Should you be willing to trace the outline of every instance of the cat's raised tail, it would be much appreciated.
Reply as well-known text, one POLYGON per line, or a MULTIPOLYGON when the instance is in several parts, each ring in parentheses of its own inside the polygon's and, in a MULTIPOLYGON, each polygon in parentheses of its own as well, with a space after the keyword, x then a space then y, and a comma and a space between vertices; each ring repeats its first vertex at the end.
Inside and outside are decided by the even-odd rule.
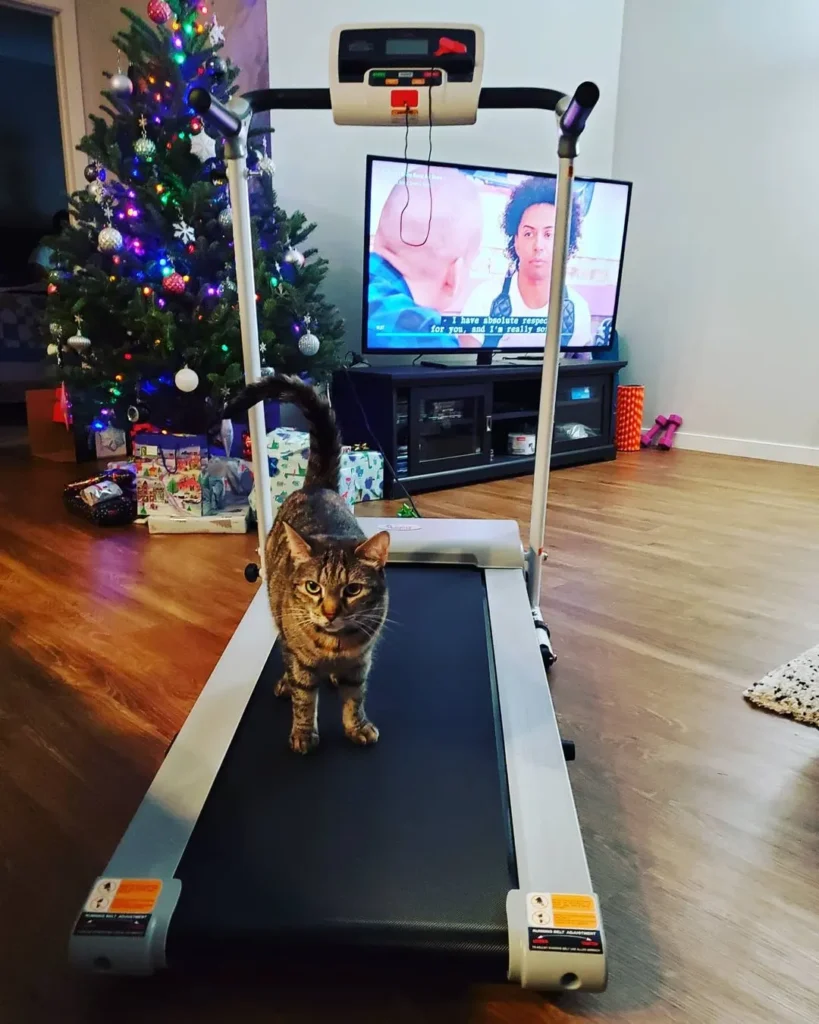
POLYGON ((340 465, 341 441, 334 414, 327 400, 318 394, 314 388, 297 377, 271 375, 256 383, 249 385, 226 406, 222 414, 224 418, 231 418, 246 411, 259 401, 274 400, 294 405, 301 410, 309 424, 310 438, 310 449, 304 486, 326 488, 337 492, 340 465))

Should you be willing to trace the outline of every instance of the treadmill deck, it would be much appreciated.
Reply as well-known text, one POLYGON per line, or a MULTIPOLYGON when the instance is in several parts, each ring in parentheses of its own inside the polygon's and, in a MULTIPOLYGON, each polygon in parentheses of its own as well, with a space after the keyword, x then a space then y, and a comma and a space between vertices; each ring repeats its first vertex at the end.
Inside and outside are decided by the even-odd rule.
POLYGON ((356 748, 342 735, 339 697, 329 686, 322 689, 319 708, 320 747, 311 755, 300 757, 289 751, 290 703, 272 694, 282 666, 277 643, 256 686, 179 865, 181 895, 170 925, 167 950, 170 965, 225 954, 303 948, 312 958, 324 947, 386 948, 411 953, 482 954, 503 976, 507 954, 506 893, 517 885, 482 571, 467 567, 393 566, 388 571, 391 620, 377 650, 368 690, 367 711, 382 733, 377 746, 356 748))

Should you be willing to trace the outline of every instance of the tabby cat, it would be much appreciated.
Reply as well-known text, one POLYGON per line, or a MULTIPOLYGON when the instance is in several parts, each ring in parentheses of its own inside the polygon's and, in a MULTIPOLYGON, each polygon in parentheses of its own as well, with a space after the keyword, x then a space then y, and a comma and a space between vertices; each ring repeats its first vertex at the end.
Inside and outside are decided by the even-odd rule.
POLYGON ((362 745, 377 743, 379 731, 365 713, 366 686, 373 653, 387 614, 388 596, 384 570, 391 538, 385 530, 367 539, 349 507, 337 492, 341 446, 333 412, 327 402, 310 386, 295 377, 271 376, 246 388, 223 412, 226 417, 234 416, 262 400, 275 399, 298 406, 310 425, 310 450, 303 490, 289 495, 281 506, 266 543, 264 556, 271 609, 280 634, 284 673, 275 688, 276 695, 290 697, 292 706, 291 749, 302 754, 314 749, 319 741, 317 714, 319 684, 325 680, 337 687, 341 698, 343 728, 349 740, 362 745))

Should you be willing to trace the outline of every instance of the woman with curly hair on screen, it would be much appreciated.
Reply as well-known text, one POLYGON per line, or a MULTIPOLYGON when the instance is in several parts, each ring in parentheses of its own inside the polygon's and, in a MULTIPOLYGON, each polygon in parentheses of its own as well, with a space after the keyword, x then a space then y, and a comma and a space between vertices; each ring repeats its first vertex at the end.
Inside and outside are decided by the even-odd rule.
MULTIPOLYGON (((530 333, 493 334, 490 327, 485 336, 476 332, 460 338, 461 344, 486 347, 507 346, 539 348, 543 346, 549 309, 553 240, 556 212, 556 178, 532 178, 523 181, 511 192, 502 217, 502 227, 507 239, 508 272, 499 288, 496 278, 480 286, 473 292, 462 311, 463 315, 484 316, 539 317, 543 321, 530 333)), ((561 347, 582 347, 593 344, 591 316, 587 302, 575 290, 567 286, 564 294, 561 337, 561 347)), ((568 244, 569 258, 576 252, 583 216, 577 199, 572 199, 568 244)))

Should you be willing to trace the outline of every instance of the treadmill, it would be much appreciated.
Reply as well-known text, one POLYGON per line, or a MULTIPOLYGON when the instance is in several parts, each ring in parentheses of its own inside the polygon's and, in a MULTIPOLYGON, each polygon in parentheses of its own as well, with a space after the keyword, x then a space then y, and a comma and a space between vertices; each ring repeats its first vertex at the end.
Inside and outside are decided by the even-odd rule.
MULTIPOLYGON (((297 758, 288 748, 290 704, 273 696, 282 663, 265 587, 260 587, 173 744, 105 871, 94 883, 72 929, 69 958, 81 969, 144 976, 165 969, 201 969, 230 962, 317 973, 344 965, 345 972, 443 972, 483 981, 508 980, 537 990, 604 989, 607 976, 605 942, 597 896, 593 891, 544 665, 553 659, 538 609, 546 494, 559 344, 559 318, 552 318, 547 331, 540 418, 545 443, 538 443, 530 549, 525 554, 515 521, 360 518, 365 533, 390 530, 390 621, 376 654, 368 688, 368 711, 382 732, 379 744, 359 749, 344 739, 332 692, 322 695, 322 741, 315 755, 297 758)), ((413 40, 409 54, 426 44, 444 83, 431 108, 435 124, 475 122, 477 107, 555 109, 560 127, 560 160, 552 294, 563 294, 571 174, 576 142, 599 93, 587 82, 570 98, 552 90, 480 89, 484 35, 478 26, 343 25, 332 34, 330 90, 263 90, 223 105, 203 90, 193 90, 188 101, 226 137, 246 378, 260 379, 245 155, 248 127, 253 113, 275 109, 332 109, 337 123, 393 124, 390 98, 372 70, 402 71, 418 58, 396 56, 394 38, 413 40)), ((261 405, 250 410, 261 551, 272 521, 261 405)))

